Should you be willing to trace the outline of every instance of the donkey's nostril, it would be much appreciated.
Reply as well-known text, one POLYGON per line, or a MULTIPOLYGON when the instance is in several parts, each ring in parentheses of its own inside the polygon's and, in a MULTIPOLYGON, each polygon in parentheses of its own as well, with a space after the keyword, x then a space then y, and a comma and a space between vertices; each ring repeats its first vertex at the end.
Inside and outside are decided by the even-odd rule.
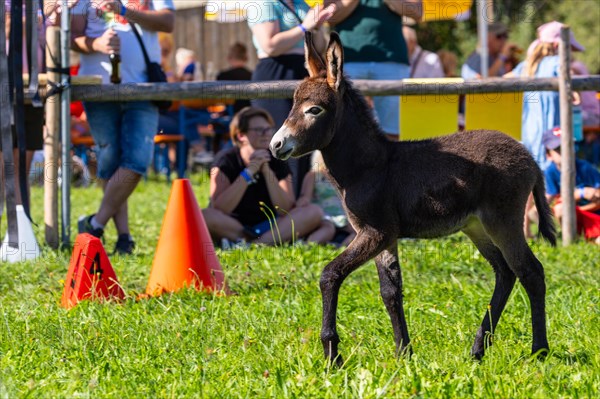
POLYGON ((277 150, 281 149, 283 145, 283 141, 280 140, 273 142, 271 146, 273 150, 277 150))

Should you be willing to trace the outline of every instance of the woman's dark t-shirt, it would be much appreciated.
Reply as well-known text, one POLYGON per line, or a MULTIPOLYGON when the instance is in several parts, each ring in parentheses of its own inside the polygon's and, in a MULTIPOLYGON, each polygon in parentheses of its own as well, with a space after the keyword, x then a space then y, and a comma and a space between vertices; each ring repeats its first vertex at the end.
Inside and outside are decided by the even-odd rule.
MULTIPOLYGON (((246 226, 253 226, 268 219, 264 212, 260 210, 261 206, 261 201, 275 213, 276 212, 270 198, 267 186, 263 175, 259 172, 254 176, 256 183, 249 185, 238 205, 231 214, 236 219, 246 226)), ((235 181, 246 166, 241 157, 239 147, 234 147, 218 153, 213 165, 224 173, 232 184, 235 181)), ((284 162, 271 157, 269 164, 279 182, 291 174, 288 165, 284 162)))

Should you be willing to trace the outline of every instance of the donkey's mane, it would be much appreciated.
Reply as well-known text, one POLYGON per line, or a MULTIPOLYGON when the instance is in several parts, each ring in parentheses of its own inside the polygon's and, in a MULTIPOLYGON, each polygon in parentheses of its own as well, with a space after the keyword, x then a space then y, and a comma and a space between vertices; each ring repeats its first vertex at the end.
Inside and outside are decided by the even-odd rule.
MULTIPOLYGON (((349 108, 351 112, 347 113, 358 119, 359 124, 367 130, 363 134, 375 135, 383 138, 381 127, 375 118, 373 109, 368 104, 365 98, 359 90, 354 87, 353 82, 344 75, 344 83, 342 95, 342 101, 348 101, 349 108), (368 109, 368 113, 364 111, 368 109)), ((343 115, 346 117, 349 115, 343 115)))

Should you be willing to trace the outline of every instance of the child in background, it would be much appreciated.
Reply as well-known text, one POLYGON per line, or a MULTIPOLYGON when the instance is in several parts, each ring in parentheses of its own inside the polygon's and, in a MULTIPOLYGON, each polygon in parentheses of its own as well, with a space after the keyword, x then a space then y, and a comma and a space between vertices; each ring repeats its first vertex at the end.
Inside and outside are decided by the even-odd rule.
MULTIPOLYGON (((585 236, 585 238, 600 245, 600 173, 589 162, 576 158, 575 165, 575 192, 573 193, 576 203, 577 230, 585 236)), ((561 149, 560 128, 555 128, 545 132, 542 140, 548 159, 553 163, 545 170, 546 190, 547 199, 551 204, 554 200, 553 210, 556 217, 560 219, 562 215, 561 190, 561 149)))
POLYGON ((320 151, 314 151, 312 158, 312 167, 303 180, 301 194, 296 203, 298 207, 304 206, 313 203, 321 207, 324 212, 324 216, 318 229, 313 232, 307 237, 307 241, 323 244, 333 241, 340 233, 345 236, 340 245, 347 246, 354 238, 356 234, 349 222, 341 201, 337 192, 327 176, 328 172, 325 165, 320 151))

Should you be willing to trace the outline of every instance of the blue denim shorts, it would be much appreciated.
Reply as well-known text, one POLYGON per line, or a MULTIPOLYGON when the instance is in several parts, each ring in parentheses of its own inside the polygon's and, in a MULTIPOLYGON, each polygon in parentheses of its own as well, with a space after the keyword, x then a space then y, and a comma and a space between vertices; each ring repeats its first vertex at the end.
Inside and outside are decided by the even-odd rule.
POLYGON ((158 128, 158 108, 149 101, 140 101, 136 102, 84 102, 85 109, 95 143, 98 165, 97 174, 100 179, 108 179, 120 168, 125 168, 141 175, 145 174, 152 160, 154 145, 154 138, 158 128))

